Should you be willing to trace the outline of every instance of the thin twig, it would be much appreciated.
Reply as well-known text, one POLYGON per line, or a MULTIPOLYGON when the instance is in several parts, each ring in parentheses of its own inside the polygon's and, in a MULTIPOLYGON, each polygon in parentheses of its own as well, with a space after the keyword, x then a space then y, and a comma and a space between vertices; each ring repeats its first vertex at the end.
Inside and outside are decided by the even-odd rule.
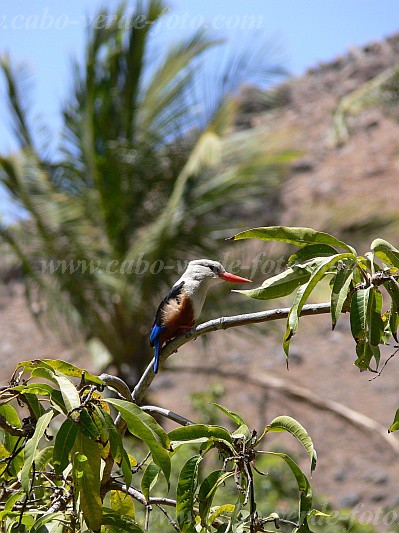
MULTIPOLYGON (((291 308, 282 308, 273 310, 234 316, 218 318, 199 325, 191 329, 184 334, 178 337, 166 345, 162 350, 160 356, 160 362, 163 363, 175 352, 182 346, 195 338, 213 331, 222 330, 247 325, 277 320, 287 318, 291 308)), ((132 396, 134 402, 140 404, 144 397, 155 376, 153 369, 153 362, 151 362, 143 374, 133 391, 132 396)), ((301 316, 325 314, 330 312, 330 303, 323 303, 321 304, 310 304, 304 305, 301 312, 301 316)))
POLYGON ((15 427, 8 423, 6 419, 3 415, 0 415, 0 427, 6 431, 8 433, 13 436, 23 437, 28 436, 28 437, 32 435, 33 433, 33 428, 30 424, 22 428, 15 427))
POLYGON ((157 504, 157 507, 161 510, 168 520, 171 525, 175 530, 176 531, 180 532, 180 530, 177 524, 176 523, 169 515, 166 511, 161 505, 157 504))

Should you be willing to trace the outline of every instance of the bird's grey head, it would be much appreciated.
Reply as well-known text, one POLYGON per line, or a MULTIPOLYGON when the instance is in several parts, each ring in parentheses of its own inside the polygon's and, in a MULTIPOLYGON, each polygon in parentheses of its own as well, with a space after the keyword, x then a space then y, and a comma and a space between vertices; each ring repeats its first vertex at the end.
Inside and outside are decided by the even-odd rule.
POLYGON ((204 259, 200 259, 198 260, 194 260, 189 263, 185 273, 184 272, 184 277, 192 279, 199 282, 205 280, 209 281, 210 284, 218 283, 218 282, 222 281, 221 275, 225 274, 225 270, 221 263, 212 260, 204 259))

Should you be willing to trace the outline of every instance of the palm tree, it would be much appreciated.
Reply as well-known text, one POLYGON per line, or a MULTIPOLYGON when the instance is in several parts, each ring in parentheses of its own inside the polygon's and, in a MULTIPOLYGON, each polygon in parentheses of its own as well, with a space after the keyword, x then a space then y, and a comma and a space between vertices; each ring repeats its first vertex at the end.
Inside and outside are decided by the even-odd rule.
MULTIPOLYGON (((223 139, 233 124, 236 108, 234 95, 243 81, 268 80, 282 73, 281 67, 271 65, 265 49, 252 50, 228 62, 213 85, 209 81, 208 51, 220 43, 200 33, 180 42, 165 53, 154 50, 150 37, 151 29, 161 16, 165 6, 158 0, 151 0, 143 6, 139 3, 127 26, 124 6, 120 7, 109 25, 89 31, 84 65, 75 64, 72 90, 63 110, 63 133, 57 157, 49 156, 30 113, 24 88, 24 72, 11 66, 9 57, 2 57, 1 66, 6 80, 14 131, 19 147, 14 153, 0 156, 0 179, 13 198, 27 214, 27 218, 12 226, 0 226, 0 233, 23 267, 28 301, 37 318, 55 324, 60 331, 78 331, 84 340, 109 354, 119 371, 129 368, 132 382, 152 355, 146 337, 159 296, 176 276, 174 262, 200 256, 221 257, 221 242, 214 237, 232 225, 240 227, 240 216, 234 214, 237 205, 243 213, 245 200, 267 194, 281 174, 290 155, 268 151, 251 136, 223 139), (146 260, 154 269, 142 272, 146 260), (135 24, 143 15, 148 24, 135 24), (159 270, 161 262, 169 267, 159 270)), ((103 18, 111 14, 101 11, 103 18)))

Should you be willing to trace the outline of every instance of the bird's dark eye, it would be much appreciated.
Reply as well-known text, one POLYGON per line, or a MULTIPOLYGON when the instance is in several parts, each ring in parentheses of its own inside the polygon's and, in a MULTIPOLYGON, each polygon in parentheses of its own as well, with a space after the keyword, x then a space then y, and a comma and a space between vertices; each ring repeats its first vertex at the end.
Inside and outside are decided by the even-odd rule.
POLYGON ((218 268, 215 266, 212 265, 208 267, 213 271, 211 272, 218 273, 218 268))

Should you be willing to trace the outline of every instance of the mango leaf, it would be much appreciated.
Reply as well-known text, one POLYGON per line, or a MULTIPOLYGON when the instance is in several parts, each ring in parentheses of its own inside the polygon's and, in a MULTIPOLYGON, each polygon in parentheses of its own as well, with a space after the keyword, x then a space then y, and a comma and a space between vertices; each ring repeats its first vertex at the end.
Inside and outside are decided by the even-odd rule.
POLYGON ((107 425, 109 436, 110 450, 111 454, 115 461, 121 468, 124 478, 126 484, 128 487, 131 483, 132 477, 132 473, 130 465, 129 457, 123 446, 122 439, 114 424, 114 422, 110 414, 102 409, 102 414, 107 425))
POLYGON ((299 317, 303 307, 312 292, 318 283, 323 279, 330 269, 332 267, 339 261, 344 261, 348 259, 354 260, 357 258, 351 253, 343 253, 322 259, 311 275, 311 276, 307 284, 297 291, 297 294, 288 316, 286 333, 284 339, 284 348, 288 357, 289 342, 293 335, 297 332, 299 317))
POLYGON ((349 269, 343 268, 337 272, 334 281, 332 289, 331 298, 331 307, 332 325, 332 329, 334 329, 337 323, 343 307, 345 301, 348 295, 350 287, 353 277, 353 271, 349 269))
POLYGON ((54 413, 51 408, 49 411, 44 413, 37 421, 34 433, 31 438, 27 441, 25 446, 24 463, 21 472, 21 485, 25 492, 28 493, 30 488, 31 478, 30 474, 33 462, 35 459, 36 451, 40 441, 44 434, 52 418, 54 413))
POLYGON ((118 514, 127 516, 135 520, 135 509, 132 497, 121 491, 111 490, 110 501, 112 510, 118 512, 118 514))
POLYGON ((222 484, 230 477, 233 476, 233 472, 225 472, 222 470, 217 470, 212 472, 205 478, 201 485, 198 493, 199 509, 199 514, 201 518, 201 525, 206 526, 208 522, 208 516, 212 505, 213 499, 218 488, 222 484))
POLYGON ((2 476, 6 470, 7 468, 7 463, 5 460, 9 459, 10 453, 0 441, 0 476, 2 476))
MULTIPOLYGON (((66 409, 68 414, 77 409, 81 404, 79 395, 77 390, 73 383, 66 377, 62 376, 59 376, 55 374, 54 377, 59 386, 66 409)), ((78 413, 75 414, 78 415, 78 413)))
POLYGON ((311 533, 309 528, 307 519, 312 510, 312 490, 308 480, 299 467, 289 456, 283 453, 269 452, 262 452, 268 455, 276 456, 282 458, 290 468, 295 477, 300 493, 299 518, 299 528, 294 530, 298 533, 311 533))
POLYGON ((398 408, 395 414, 394 421, 388 430, 388 433, 391 433, 397 431, 399 428, 399 410, 398 408))
POLYGON ((254 299, 267 300, 284 297, 292 293, 296 289, 308 281, 311 274, 307 269, 296 267, 294 268, 289 268, 283 272, 264 281, 261 286, 255 289, 247 290, 235 290, 233 291, 254 299))
POLYGON ((53 513, 47 513, 40 517, 34 524, 30 530, 30 533, 44 533, 49 531, 48 528, 43 527, 48 523, 54 520, 61 519, 65 516, 62 512, 55 512, 53 513))
POLYGON ((31 379, 42 378, 44 378, 55 383, 56 383, 56 381, 54 377, 54 370, 50 368, 44 367, 37 367, 32 370, 31 375, 31 379))
POLYGON ((246 425, 244 420, 243 420, 241 416, 236 413, 231 411, 225 407, 221 405, 214 402, 212 402, 212 406, 213 405, 226 415, 238 425, 236 426, 246 425))
POLYGON ((367 320, 369 331, 369 338, 370 344, 376 346, 380 343, 382 338, 384 334, 384 323, 381 315, 382 311, 383 300, 381 292, 377 289, 373 289, 370 293, 368 304, 368 311, 367 320))
POLYGON ((337 250, 331 246, 326 244, 314 244, 303 247, 289 257, 288 261, 288 265, 292 265, 296 263, 301 263, 310 259, 331 256, 339 253, 337 250))
POLYGON ((217 438, 229 444, 232 444, 232 439, 230 434, 224 427, 201 424, 193 424, 193 425, 177 428, 169 432, 169 437, 172 442, 187 442, 191 441, 204 442, 211 438, 217 438))
POLYGON ((28 404, 35 417, 37 420, 43 415, 45 411, 39 400, 36 395, 30 392, 28 393, 24 393, 24 398, 28 404))
POLYGON ((4 505, 3 511, 0 511, 0 521, 6 518, 7 514, 12 511, 12 510, 17 502, 23 497, 23 492, 24 491, 20 490, 13 494, 6 500, 6 501, 4 505))
POLYGON ((149 427, 154 434, 160 444, 166 449, 170 449, 170 441, 166 433, 160 425, 156 421, 152 416, 145 412, 139 407, 135 404, 131 402, 125 400, 115 399, 106 399, 106 401, 115 407, 120 412, 122 417, 124 412, 128 412, 134 415, 138 418, 149 427))
MULTIPOLYGON (((5 404, 0 406, 0 415, 4 416, 8 423, 12 426, 17 428, 21 428, 21 422, 17 413, 15 409, 11 405, 5 404)), ((17 436, 13 436, 6 432, 5 431, 4 438, 4 445, 5 449, 9 452, 8 455, 9 455, 15 450, 18 445, 19 439, 17 436)), ((21 451, 13 460, 10 466, 12 471, 13 475, 16 475, 22 467, 23 463, 23 451, 21 451)))
POLYGON ((51 462, 52 462, 53 454, 53 446, 49 446, 44 448, 38 452, 35 458, 35 470, 38 471, 44 471, 47 465, 51 462))
POLYGON ((316 466, 317 460, 317 455, 311 438, 303 426, 294 419, 288 416, 279 416, 272 421, 267 427, 266 425, 265 433, 270 432, 277 432, 286 431, 295 437, 303 446, 309 455, 311 462, 311 472, 313 472, 316 466))
POLYGON ((78 415, 78 423, 80 431, 84 434, 89 438, 95 441, 100 440, 100 432, 91 415, 86 408, 82 408, 79 413, 75 413, 78 415))
POLYGON ((365 338, 366 332, 367 316, 368 302, 371 288, 367 287, 369 288, 356 290, 353 294, 351 299, 350 320, 352 334, 355 340, 357 341, 365 338))
POLYGON ((170 442, 168 437, 164 431, 155 420, 149 415, 141 410, 137 405, 123 400, 113 399, 107 399, 107 402, 114 406, 120 413, 122 417, 126 422, 129 430, 132 434, 144 441, 150 449, 153 460, 160 468, 169 482, 171 467, 170 457, 166 449, 170 449, 170 442))
POLYGON ((70 463, 70 454, 75 443, 78 431, 77 425, 71 419, 66 419, 61 426, 56 435, 53 451, 53 459, 52 464, 57 474, 61 474, 70 463))
POLYGON ((132 517, 126 515, 122 515, 117 511, 103 506, 103 518, 102 523, 106 526, 111 526, 115 528, 115 532, 134 533, 144 533, 144 530, 138 526, 132 517))
POLYGON ((399 340, 397 334, 399 326, 399 316, 398 312, 392 309, 392 306, 391 309, 389 317, 389 325, 390 331, 392 335, 396 342, 399 342, 399 340))
POLYGON ((18 364, 14 373, 14 376, 21 367, 26 372, 30 372, 39 367, 52 369, 70 377, 75 377, 80 379, 84 378, 85 382, 101 385, 105 384, 100 378, 70 363, 61 360, 43 359, 34 359, 36 360, 25 361, 18 364))
POLYGON ((149 499, 150 491, 155 485, 157 481, 160 469, 156 464, 150 463, 145 470, 142 478, 141 485, 141 490, 147 502, 149 499))
POLYGON ((182 533, 196 533, 195 525, 194 502, 196 489, 198 482, 198 466, 202 459, 202 455, 193 455, 185 464, 182 469, 178 480, 176 502, 176 513, 177 523, 180 528, 182 533))
POLYGON ((399 250, 392 245, 388 242, 382 239, 375 239, 371 245, 371 249, 377 257, 379 257, 385 264, 395 266, 393 267, 399 268, 399 250))
POLYGON ((99 445, 87 437, 79 431, 75 445, 75 452, 73 460, 73 472, 80 498, 80 507, 86 522, 89 528, 95 531, 100 529, 102 522, 102 504, 100 494, 100 479, 101 453, 99 445))
POLYGON ((354 363, 361 371, 365 371, 369 369, 371 361, 374 355, 373 347, 367 339, 360 339, 356 345, 356 350, 357 358, 354 363))
POLYGON ((208 520, 208 526, 210 526, 216 519, 222 515, 234 513, 235 509, 235 505, 233 504, 223 504, 225 505, 217 506, 211 509, 211 513, 208 520))
POLYGON ((302 227, 271 226, 269 227, 260 227, 247 230, 239 233, 234 236, 231 240, 238 240, 251 238, 269 241, 274 241, 287 243, 299 246, 305 246, 311 244, 324 244, 345 249, 349 252, 355 253, 354 249, 345 243, 326 233, 316 231, 310 228, 302 227))

